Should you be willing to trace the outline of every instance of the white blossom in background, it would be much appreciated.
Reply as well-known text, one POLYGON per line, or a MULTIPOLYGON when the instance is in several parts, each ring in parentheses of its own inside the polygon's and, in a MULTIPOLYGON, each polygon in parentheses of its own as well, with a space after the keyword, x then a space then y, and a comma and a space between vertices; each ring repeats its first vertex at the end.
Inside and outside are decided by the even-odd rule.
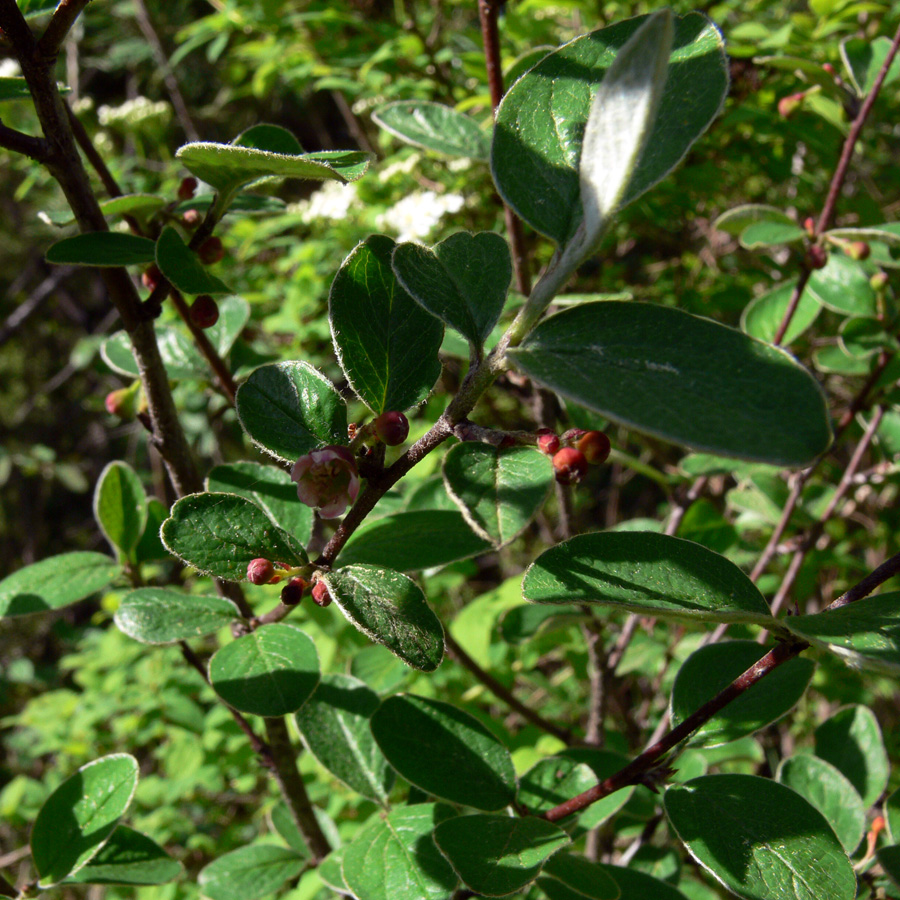
POLYGON ((379 182, 386 183, 397 175, 404 174, 410 174, 416 167, 422 158, 420 153, 414 153, 405 159, 391 164, 380 170, 378 174, 379 182))
POLYGON ((431 190, 412 193, 387 210, 376 219, 376 225, 379 229, 396 233, 398 242, 407 241, 427 237, 435 226, 437 226, 444 215, 457 212, 463 207, 465 201, 461 195, 452 193, 440 195, 431 190))
POLYGON ((450 160, 447 164, 448 171, 455 173, 464 172, 471 168, 472 164, 472 160, 467 157, 459 157, 461 158, 450 160))
POLYGON ((169 119, 171 112, 171 107, 164 101, 154 102, 143 96, 139 96, 115 107, 104 105, 100 107, 97 112, 100 124, 105 126, 116 123, 135 125, 148 119, 157 118, 169 119))
POLYGON ((352 184, 345 184, 335 181, 327 181, 308 198, 288 206, 288 211, 296 214, 300 214, 305 224, 309 224, 315 221, 328 220, 336 221, 345 218, 356 199, 356 186, 352 184))
POLYGON ((0 60, 0 77, 7 78, 21 76, 21 71, 18 62, 15 60, 11 58, 0 60))

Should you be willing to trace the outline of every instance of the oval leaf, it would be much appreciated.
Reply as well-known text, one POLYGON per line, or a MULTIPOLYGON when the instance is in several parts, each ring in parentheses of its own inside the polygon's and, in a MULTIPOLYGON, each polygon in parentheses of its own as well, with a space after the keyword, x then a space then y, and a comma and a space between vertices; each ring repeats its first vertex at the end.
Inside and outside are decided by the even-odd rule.
POLYGON ((294 462, 301 456, 326 445, 345 445, 347 441, 347 420, 346 405, 330 380, 305 362, 284 362, 257 368, 238 390, 236 398, 237 413, 242 426, 255 445, 277 458, 287 462, 294 462))
POLYGON ((598 780, 592 769, 585 763, 564 757, 546 757, 533 766, 521 779, 517 799, 518 804, 526 809, 532 814, 541 814, 597 785, 598 780))
POLYGON ((84 884, 116 884, 149 885, 163 884, 179 876, 183 869, 182 865, 151 839, 130 827, 119 825, 96 855, 68 881, 84 884))
POLYGON ((869 275, 864 265, 838 252, 831 252, 825 267, 813 271, 807 283, 806 290, 818 303, 836 312, 854 316, 875 317, 877 313, 877 305, 876 294, 869 283, 869 275))
MULTIPOLYGON (((741 329, 752 337, 771 343, 777 333, 792 296, 796 283, 796 278, 761 296, 754 299, 744 310, 741 317, 741 329)), ((821 312, 821 307, 808 292, 804 291, 781 343, 785 346, 791 343, 808 329, 821 312)))
POLYGON ((97 854, 109 838, 131 802, 138 780, 138 765, 134 757, 126 754, 112 754, 84 765, 53 791, 40 809, 32 831, 31 840, 32 859, 39 875, 41 887, 48 887, 77 872, 97 854))
POLYGON ((622 900, 687 900, 686 896, 664 881, 636 869, 610 865, 600 865, 601 869, 614 879, 620 888, 622 900))
MULTIPOLYGON (((157 326, 155 330, 157 341, 168 379, 176 380, 202 378, 208 376, 209 368, 189 338, 179 330, 165 326, 157 326)), ((132 352, 130 337, 125 331, 118 331, 101 344, 101 354, 105 362, 116 372, 137 379, 140 373, 132 352)))
POLYGON ((569 836, 559 827, 538 818, 516 818, 507 816, 478 814, 453 818, 438 825, 434 832, 435 843, 467 887, 481 896, 494 897, 506 896, 524 888, 537 877, 544 862, 554 853, 570 842, 569 836))
POLYGON ((401 411, 417 405, 427 397, 440 374, 441 368, 438 354, 443 334, 441 322, 417 304, 401 286, 391 268, 391 256, 396 245, 393 240, 382 235, 373 235, 354 249, 335 277, 329 296, 329 316, 336 354, 351 386, 363 402, 376 414, 386 411, 401 411))
POLYGON ((134 639, 146 644, 167 644, 211 634, 233 623, 240 613, 231 601, 221 597, 189 595, 173 589, 156 587, 139 588, 124 596, 114 616, 115 623, 121 631, 134 639))
POLYGON ((713 227, 735 236, 739 236, 745 229, 756 222, 765 221, 774 222, 786 225, 795 225, 794 217, 776 207, 760 204, 744 204, 729 210, 719 216, 713 223, 713 227))
MULTIPOLYGON (((567 900, 574 897, 583 897, 587 900, 618 900, 620 893, 619 885, 608 873, 605 868, 582 857, 561 851, 549 858, 543 867, 538 884, 551 900, 567 900), (557 889, 562 888, 563 892, 557 889)), ((623 896, 633 900, 637 899, 623 892, 623 896)))
POLYGON ((745 775, 714 775, 697 778, 667 790, 664 799, 665 810, 673 827, 692 855, 733 893, 747 900, 822 900, 852 900, 856 895, 856 877, 851 864, 834 833, 822 815, 794 791, 768 779, 745 775))
POLYGON ((546 551, 528 568, 523 580, 523 597, 532 602, 564 604, 586 602, 626 609, 646 615, 719 621, 737 621, 771 624, 771 618, 765 599, 746 575, 727 559, 696 543, 652 532, 604 532, 578 536, 546 551))
POLYGON ((450 156, 487 160, 489 155, 489 138, 473 119, 451 107, 428 101, 412 100, 393 102, 380 107, 372 113, 372 120, 382 128, 409 144, 450 156))
POLYGON ((365 565, 345 566, 322 577, 333 600, 352 624, 372 640, 384 646, 410 666, 425 671, 434 671, 443 659, 443 630, 440 622, 427 604, 424 594, 412 579, 395 571, 365 565))
POLYGON ((204 574, 232 581, 245 581, 247 566, 254 558, 263 558, 293 566, 308 563, 304 549, 292 536, 275 526, 261 509, 245 498, 232 494, 206 492, 187 496, 176 502, 161 529, 162 542, 171 553, 204 574))
POLYGON ((515 772, 509 752, 477 719, 452 704, 408 694, 398 694, 386 699, 372 717, 371 728, 376 741, 390 763, 402 777, 425 792, 449 801, 487 811, 500 810, 514 801, 517 787, 515 772))
POLYGON ((218 858, 200 871, 198 881, 202 895, 210 900, 253 900, 272 894, 288 880, 295 877, 303 870, 307 861, 292 850, 272 845, 252 845, 242 847, 218 858))
POLYGON ((131 558, 145 528, 148 514, 146 493, 138 475, 125 462, 115 461, 108 464, 101 473, 94 493, 93 504, 95 518, 108 541, 127 558, 131 558))
POLYGON ((763 220, 748 226, 740 235, 740 244, 750 250, 782 245, 801 241, 807 237, 807 232, 795 224, 788 224, 778 221, 769 221, 763 220))
POLYGON ((179 290, 188 294, 207 294, 230 293, 230 289, 217 277, 211 274, 198 257, 195 252, 188 247, 174 227, 166 226, 161 233, 156 243, 156 263, 168 281, 179 290))
POLYGON ((511 360, 525 373, 568 398, 636 430, 696 449, 721 455, 787 466, 806 466, 829 447, 831 432, 825 398, 815 379, 785 351, 752 339, 736 330, 679 310, 642 303, 608 301, 584 304, 559 313, 540 323, 521 345, 508 351, 511 360))
POLYGON ((110 267, 134 265, 146 265, 155 261, 155 243, 150 239, 125 233, 101 231, 83 233, 57 242, 48 249, 45 257, 49 263, 103 267, 110 267))

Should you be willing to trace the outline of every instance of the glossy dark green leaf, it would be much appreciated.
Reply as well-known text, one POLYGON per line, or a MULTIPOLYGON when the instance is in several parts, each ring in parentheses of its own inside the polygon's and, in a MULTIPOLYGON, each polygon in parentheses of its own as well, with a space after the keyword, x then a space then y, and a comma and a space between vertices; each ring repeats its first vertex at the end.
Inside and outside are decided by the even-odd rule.
MULTIPOLYGON (((583 218, 580 199, 579 166, 583 135, 594 94, 616 55, 647 17, 637 17, 575 39, 547 56, 513 85, 499 106, 491 151, 492 172, 500 193, 524 220, 561 246, 568 241, 583 218)), ((675 20, 674 40, 667 82, 647 145, 622 201, 623 206, 657 183, 674 167, 719 111, 728 83, 721 35, 703 16, 692 14, 675 20)))
POLYGON ((492 545, 476 535, 458 511, 432 510, 420 510, 393 514, 364 523, 348 541, 338 558, 341 564, 365 564, 379 565, 400 571, 414 571, 443 565, 457 560, 475 556, 492 549, 492 545))
POLYGON ((588 765, 570 758, 553 756, 542 759, 521 777, 516 801, 532 814, 541 814, 547 811, 596 785, 598 780, 593 771, 588 765))
POLYGON ((156 262, 165 277, 179 290, 188 294, 215 294, 230 293, 230 289, 202 263, 196 253, 188 247, 175 228, 167 225, 162 231, 156 245, 156 262))
MULTIPOLYGON (((771 343, 777 333, 793 293, 797 281, 793 279, 765 294, 754 299, 744 310, 741 317, 741 329, 752 337, 771 343)), ((807 330, 819 315, 822 307, 808 292, 803 292, 781 344, 789 345, 807 330)))
POLYGON ((120 461, 113 461, 104 468, 98 480, 93 499, 94 517, 110 544, 127 558, 131 558, 147 523, 147 496, 139 477, 129 465, 120 461))
POLYGON ((177 501, 161 530, 163 543, 171 553, 201 572, 232 581, 245 581, 247 565, 255 558, 263 558, 293 566, 308 562, 304 549, 294 537, 274 525, 262 509, 243 497, 233 494, 207 492, 187 496, 177 501))
POLYGON ((489 897, 506 896, 523 889, 537 877, 544 862, 554 853, 570 842, 569 836, 557 826, 538 818, 523 818, 500 815, 478 814, 453 818, 437 826, 434 831, 435 842, 464 884, 478 895, 489 897))
POLYGON ((441 368, 438 355, 443 333, 443 324, 414 301, 399 283, 391 267, 391 258, 395 245, 393 240, 382 235, 373 235, 354 249, 335 277, 329 297, 329 316, 336 353, 351 386, 363 402, 376 414, 386 411, 402 411, 417 405, 427 397, 440 374, 441 368))
POLYGON ((455 810, 443 804, 425 803, 394 809, 389 815, 374 815, 343 852, 342 877, 348 888, 361 900, 451 900, 459 879, 435 846, 431 836, 435 826, 455 816, 455 810))
POLYGON ((517 787, 515 772, 509 752, 479 721, 459 708, 444 702, 408 694, 398 694, 386 699, 371 718, 371 728, 376 741, 390 763, 404 779, 427 793, 452 802, 488 811, 500 810, 514 801, 517 787))
POLYGON ((729 560, 693 542, 652 532, 603 532, 577 536, 544 552, 527 570, 523 580, 523 597, 531 602, 561 604, 584 602, 620 608, 646 615, 697 619, 705 621, 738 621, 765 624, 771 621, 766 601, 747 576, 729 560))
MULTIPOLYGON (((564 758, 587 766, 593 771, 596 782, 601 782, 626 766, 630 759, 613 751, 589 747, 570 747, 557 754, 564 758)), ((584 831, 593 828, 609 819, 627 803, 634 791, 634 786, 627 786, 593 803, 579 814, 577 824, 574 829, 570 829, 575 837, 584 831)))
POLYGON ((814 755, 805 754, 793 756, 782 761, 777 774, 778 781, 800 794, 825 817, 834 830, 846 852, 851 855, 859 845, 865 833, 866 817, 861 797, 847 778, 828 762, 814 755))
POLYGON ((271 623, 263 626, 223 646, 211 659, 209 665, 210 682, 217 694, 231 706, 243 712, 273 718, 295 712, 309 699, 319 682, 321 670, 314 642, 298 628, 284 623, 271 623))
POLYGON ((769 222, 789 226, 794 225, 795 221, 793 217, 776 207, 762 204, 744 204, 726 211, 713 222, 713 227, 737 237, 750 226, 759 222, 769 222))
POLYGON ((345 403, 329 379, 305 362, 284 362, 260 367, 238 389, 236 401, 237 413, 242 426, 255 445, 279 459, 293 463, 301 456, 327 445, 345 445, 347 441, 347 416, 345 403))
MULTIPOLYGON (((744 692, 720 711, 690 738, 691 743, 703 746, 715 746, 732 741, 761 729, 782 717, 803 697, 816 667, 811 660, 797 657, 779 666, 744 692)), ((671 695, 671 715, 673 727, 678 725, 765 655, 768 649, 753 641, 722 641, 699 648, 683 663, 676 676, 671 695)))
POLYGON ((806 230, 793 223, 788 224, 780 221, 763 220, 751 224, 741 232, 740 239, 741 245, 751 250, 783 245, 801 241, 807 236, 806 230))
POLYGON ((305 744, 321 765, 358 794, 385 805, 394 782, 394 772, 374 741, 369 724, 369 719, 381 703, 378 695, 361 681, 348 675, 333 674, 323 676, 314 693, 296 715, 297 726, 305 744))
POLYGON ((122 573, 121 566, 107 555, 93 552, 72 552, 55 556, 22 568, 0 581, 0 616, 21 616, 61 608, 79 601, 103 589, 122 573))
POLYGON ((851 864, 833 831, 822 815, 802 797, 786 787, 768 779, 746 775, 715 775, 700 777, 668 789, 664 797, 664 808, 671 824, 694 858, 737 896, 750 900, 851 900, 856 896, 856 877, 851 864))
POLYGON ((862 797, 864 805, 867 810, 877 801, 887 786, 889 769, 889 762, 878 722, 872 710, 862 705, 845 706, 817 727, 815 734, 815 754, 835 766, 853 785, 862 797))
POLYGON ((172 588, 146 587, 132 591, 123 597, 114 617, 115 623, 122 632, 143 643, 154 644, 167 644, 212 634, 234 622, 239 616, 239 612, 231 601, 222 597, 190 595, 172 588))
MULTIPOLYGON (((871 39, 854 37, 846 39, 840 45, 841 56, 855 88, 860 97, 865 97, 871 92, 876 78, 885 61, 891 46, 891 38, 884 36, 879 36, 871 39)), ((882 85, 886 86, 900 77, 900 59, 894 58, 882 85)))
POLYGON ((48 887, 75 873, 95 857, 111 835, 131 802, 138 780, 138 765, 134 757, 126 754, 113 754, 86 764, 53 791, 40 809, 31 834, 32 857, 42 887, 48 887))
POLYGON ((443 657, 443 629, 440 622, 430 608, 420 588, 411 578, 393 570, 366 565, 351 565, 327 573, 322 577, 333 600, 352 624, 372 640, 384 646, 410 666, 423 671, 432 671, 440 665, 443 657))
POLYGON ((475 347, 481 348, 499 319, 511 282, 512 266, 509 248, 501 236, 492 232, 469 233, 459 232, 430 248, 413 243, 403 243, 396 246, 392 256, 392 267, 403 288, 426 310, 462 335, 475 347))
POLYGON ((289 533, 305 546, 309 542, 314 518, 311 508, 298 501, 296 484, 291 480, 289 472, 281 468, 247 461, 213 467, 208 476, 206 486, 208 491, 233 493, 252 501, 263 510, 273 523, 289 533))
POLYGON ((892 335, 882 322, 875 319, 860 317, 845 319, 841 325, 839 333, 839 343, 844 352, 851 356, 863 359, 874 356, 883 350, 887 352, 896 352, 898 347, 896 338, 892 335))
POLYGON ((168 516, 169 512, 166 506, 155 497, 149 497, 147 504, 147 523, 135 551, 135 559, 138 563, 168 559, 170 554, 163 545, 159 535, 162 524, 168 516))
POLYGON ((601 864, 600 868, 608 874, 619 885, 621 900, 687 900, 686 896, 667 883, 633 868, 601 864))
POLYGON ((450 106, 423 100, 408 100, 389 103, 373 111, 372 118, 375 123, 408 144, 450 156, 487 160, 490 152, 489 137, 473 119, 450 106))
POLYGON ((727 456, 789 466, 808 465, 830 445, 831 431, 824 394, 813 377, 785 351, 755 340, 734 329, 675 309, 644 303, 606 301, 569 308, 541 322, 521 345, 507 352, 516 367, 539 382, 582 405, 636 430, 696 449, 727 456))
POLYGON ((894 884, 900 887, 900 845, 891 845, 893 846, 881 847, 876 852, 876 858, 887 876, 892 880, 894 884))
POLYGON ((197 879, 202 895, 210 900, 256 900, 274 893, 287 881, 295 877, 303 870, 307 861, 292 850, 273 845, 258 844, 241 847, 218 858, 201 870, 197 879))
POLYGON ((618 900, 620 893, 619 886, 603 867, 580 856, 561 851, 549 858, 544 865, 537 884, 551 900, 618 900))
POLYGON ((247 129, 232 141, 232 145, 240 147, 247 147, 283 155, 298 155, 303 154, 303 147, 293 133, 287 129, 280 126, 268 123, 260 123, 247 129))
POLYGON ((896 842, 900 836, 900 787, 889 795, 885 801, 883 809, 887 827, 887 831, 892 842, 896 842))
POLYGON ((531 447, 515 446, 507 448, 476 442, 465 442, 452 447, 444 458, 443 473, 446 490, 459 507, 471 528, 481 537, 499 547, 510 542, 523 531, 542 506, 554 482, 553 468, 548 456, 531 447))
POLYGON ((149 264, 155 261, 155 243, 150 239, 125 233, 103 231, 82 233, 54 243, 47 251, 46 258, 49 263, 101 267, 139 265, 149 264))
POLYGON ((825 268, 813 270, 805 290, 818 302, 827 308, 842 314, 854 316, 874 317, 877 312, 875 292, 869 283, 869 274, 863 264, 839 252, 830 252, 825 268))
POLYGON ((183 867, 152 839, 128 826, 119 825, 102 848, 89 862, 67 881, 84 884, 112 884, 151 885, 162 884, 172 880, 182 873, 183 867))

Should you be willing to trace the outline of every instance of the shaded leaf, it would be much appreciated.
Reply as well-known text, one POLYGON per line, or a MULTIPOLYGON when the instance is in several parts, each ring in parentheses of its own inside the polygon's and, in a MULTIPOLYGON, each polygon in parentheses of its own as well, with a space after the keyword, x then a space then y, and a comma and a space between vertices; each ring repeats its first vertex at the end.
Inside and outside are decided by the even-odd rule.
MULTIPOLYGON (((849 38, 842 41, 840 47, 841 56, 856 90, 860 97, 865 97, 871 92, 876 78, 885 61, 891 46, 891 38, 884 36, 879 36, 872 39, 849 38)), ((900 77, 900 59, 895 57, 883 82, 883 87, 900 77)))
POLYGON ((153 885, 165 883, 179 876, 183 870, 183 866, 150 838, 134 829, 119 825, 102 848, 89 862, 67 881, 84 884, 116 884, 153 885))
POLYGON ((602 869, 613 878, 620 888, 622 900, 687 900, 686 896, 667 883, 633 868, 609 865, 601 865, 602 869))
POLYGON ((230 289, 217 277, 209 272, 207 267, 203 265, 195 252, 189 248, 175 228, 167 225, 161 232, 156 245, 156 262, 166 279, 179 290, 188 294, 207 294, 230 293, 230 289))
MULTIPOLYGON (((776 335, 786 312, 796 284, 796 278, 749 302, 741 317, 741 327, 744 332, 753 337, 763 341, 771 342, 776 335)), ((821 305, 805 290, 801 296, 789 326, 781 342, 783 346, 789 345, 806 331, 816 319, 821 311, 821 305)))
MULTIPOLYGON (((561 851, 548 858, 537 883, 551 900, 574 900, 582 898, 586 900, 617 900, 620 895, 619 885, 608 873, 605 868, 580 856, 561 851)), ((623 897, 630 896, 623 893, 623 897)))
POLYGON ((839 252, 830 252, 825 268, 813 270, 806 287, 806 292, 820 304, 833 311, 847 315, 874 317, 877 313, 876 294, 869 282, 869 275, 864 265, 839 252))
POLYGON ((796 225, 793 217, 776 207, 760 204, 744 204, 728 210, 713 221, 713 227, 737 237, 753 224, 760 222, 767 222, 790 226, 796 225))
POLYGON ((155 261, 155 243, 150 239, 125 233, 102 231, 81 233, 54 243, 47 251, 46 258, 49 263, 103 267, 111 267, 134 265, 146 265, 155 261))
POLYGON ((147 497, 139 477, 130 466, 120 461, 109 462, 102 472, 97 483, 93 499, 94 517, 110 544, 127 558, 132 558, 147 522, 147 497))

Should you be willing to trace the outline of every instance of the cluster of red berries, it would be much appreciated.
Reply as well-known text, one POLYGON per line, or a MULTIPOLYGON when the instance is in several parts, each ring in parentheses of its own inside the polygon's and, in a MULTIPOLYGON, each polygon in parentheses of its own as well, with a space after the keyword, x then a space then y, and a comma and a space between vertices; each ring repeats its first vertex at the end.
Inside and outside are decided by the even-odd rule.
MULTIPOLYGON (((281 593, 281 602, 287 606, 294 606, 300 603, 304 595, 309 592, 314 602, 321 607, 325 607, 331 604, 332 600, 326 585, 323 581, 317 581, 312 584, 304 578, 297 576, 289 579, 283 587, 281 593)), ((247 565, 247 581, 257 585, 280 583, 283 577, 282 573, 287 567, 282 564, 277 564, 265 558, 255 558, 247 565)))
POLYGON ((559 436, 551 429, 543 428, 538 430, 537 447, 544 453, 551 457, 556 479, 561 484, 577 484, 585 477, 589 465, 600 465, 608 458, 611 448, 609 438, 602 432, 594 430, 572 429, 559 436))

